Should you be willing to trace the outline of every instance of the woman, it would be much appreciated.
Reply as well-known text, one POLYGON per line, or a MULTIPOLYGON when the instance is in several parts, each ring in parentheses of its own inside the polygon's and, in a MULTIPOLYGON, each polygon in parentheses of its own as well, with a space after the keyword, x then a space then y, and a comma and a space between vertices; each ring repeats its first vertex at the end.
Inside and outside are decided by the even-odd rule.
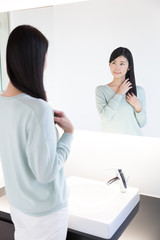
POLYGON ((42 33, 33 27, 25 24, 14 29, 9 36, 7 47, 7 70, 10 81, 6 90, 0 97, 0 109, 1 113, 0 122, 0 151, 5 182, 6 193, 11 209, 11 216, 15 226, 15 240, 62 240, 66 239, 67 225, 67 193, 63 167, 68 156, 72 139, 73 127, 71 123, 64 113, 59 111, 53 111, 47 102, 43 84, 43 72, 46 66, 46 58, 48 46, 48 42, 42 33), (57 143, 57 140, 54 121, 65 131, 57 143))
POLYGON ((96 101, 97 109, 99 113, 101 120, 101 127, 102 131, 125 134, 138 135, 142 135, 140 128, 144 127, 146 123, 145 94, 143 88, 136 85, 135 79, 134 70, 133 58, 131 52, 127 48, 119 47, 113 51, 110 57, 109 63, 111 72, 113 76, 113 81, 108 84, 96 87, 96 101))

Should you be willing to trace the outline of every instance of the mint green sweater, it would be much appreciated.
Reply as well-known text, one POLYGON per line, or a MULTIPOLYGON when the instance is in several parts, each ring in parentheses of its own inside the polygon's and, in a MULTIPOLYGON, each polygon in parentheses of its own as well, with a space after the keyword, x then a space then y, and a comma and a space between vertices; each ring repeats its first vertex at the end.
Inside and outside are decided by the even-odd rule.
POLYGON ((67 206, 67 191, 63 167, 69 154, 72 138, 72 134, 68 133, 63 134, 57 144, 57 138, 54 123, 53 112, 48 103, 40 99, 33 98, 26 94, 22 93, 13 97, 8 97, 0 96, 0 110, 1 114, 0 119, 0 152, 7 196, 9 202, 12 206, 25 213, 32 216, 41 216, 49 214, 62 208, 67 206))
POLYGON ((116 133, 134 135, 143 135, 140 128, 144 127, 147 121, 146 112, 146 106, 145 93, 142 87, 138 86, 137 87, 137 96, 140 101, 142 105, 142 111, 138 113, 135 110, 126 100, 126 94, 122 96, 122 95, 117 94, 107 85, 101 85, 96 88, 96 102, 97 110, 98 110, 101 121, 101 130, 105 132, 116 133))

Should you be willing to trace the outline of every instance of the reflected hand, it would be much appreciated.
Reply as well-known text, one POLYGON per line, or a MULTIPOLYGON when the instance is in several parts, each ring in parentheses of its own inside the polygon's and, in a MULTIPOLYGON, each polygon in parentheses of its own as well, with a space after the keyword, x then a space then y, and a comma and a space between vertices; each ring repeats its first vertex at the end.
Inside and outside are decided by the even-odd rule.
POLYGON ((71 122, 64 113, 64 112, 56 110, 54 110, 54 119, 55 123, 57 123, 59 127, 61 127, 64 131, 65 132, 69 133, 73 133, 74 129, 74 128, 71 122))
POLYGON ((132 85, 130 81, 129 82, 129 78, 127 79, 122 83, 118 89, 117 94, 123 95, 127 93, 132 87, 132 85))
POLYGON ((134 94, 135 93, 130 93, 132 94, 128 93, 126 97, 126 99, 129 104, 134 107, 136 112, 141 112, 142 110, 142 105, 140 101, 134 94))

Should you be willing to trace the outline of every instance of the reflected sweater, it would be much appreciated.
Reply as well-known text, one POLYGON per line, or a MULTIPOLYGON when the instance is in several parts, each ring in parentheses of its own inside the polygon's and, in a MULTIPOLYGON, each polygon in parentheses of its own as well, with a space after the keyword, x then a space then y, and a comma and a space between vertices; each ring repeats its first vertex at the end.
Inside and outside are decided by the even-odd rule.
POLYGON ((127 134, 134 135, 142 135, 141 128, 145 126, 147 120, 146 113, 146 106, 145 95, 144 91, 142 87, 137 86, 137 96, 140 101, 142 105, 142 111, 138 113, 135 110, 126 100, 126 94, 122 96, 122 95, 117 94, 107 85, 101 85, 103 86, 98 86, 96 89, 96 103, 97 109, 99 113, 101 121, 101 130, 106 132, 115 133, 127 134))
POLYGON ((57 143, 57 138, 54 124, 53 111, 47 102, 40 99, 35 98, 23 93, 12 97, 8 97, 0 96, 0 110, 1 114, 0 119, 0 152, 3 171, 4 175, 6 192, 9 203, 17 209, 31 216, 41 216, 49 214, 62 208, 67 206, 67 191, 63 167, 69 154, 72 138, 72 134, 68 133, 64 133, 57 143))

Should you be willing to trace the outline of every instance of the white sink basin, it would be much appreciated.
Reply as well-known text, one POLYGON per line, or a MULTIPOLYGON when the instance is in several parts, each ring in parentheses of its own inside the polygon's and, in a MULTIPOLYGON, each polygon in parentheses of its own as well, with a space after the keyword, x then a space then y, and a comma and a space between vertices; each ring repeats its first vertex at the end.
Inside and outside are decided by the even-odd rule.
POLYGON ((131 187, 128 187, 126 193, 121 193, 119 184, 113 184, 109 186, 104 182, 95 180, 77 177, 72 176, 67 179, 67 182, 69 190, 69 228, 78 231, 102 238, 107 239, 111 238, 116 231, 124 221, 130 213, 140 200, 139 189, 131 187))

